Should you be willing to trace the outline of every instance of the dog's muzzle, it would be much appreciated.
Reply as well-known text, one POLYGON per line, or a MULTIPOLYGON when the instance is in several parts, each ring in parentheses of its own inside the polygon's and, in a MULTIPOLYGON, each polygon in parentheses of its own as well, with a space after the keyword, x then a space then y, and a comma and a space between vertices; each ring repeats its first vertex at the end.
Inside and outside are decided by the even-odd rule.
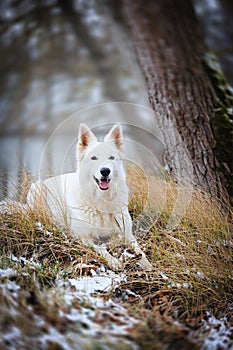
POLYGON ((111 179, 110 176, 111 171, 110 169, 106 167, 102 167, 99 172, 100 172, 101 177, 99 179, 95 176, 93 176, 95 181, 101 190, 108 190, 109 188, 109 184, 111 179))

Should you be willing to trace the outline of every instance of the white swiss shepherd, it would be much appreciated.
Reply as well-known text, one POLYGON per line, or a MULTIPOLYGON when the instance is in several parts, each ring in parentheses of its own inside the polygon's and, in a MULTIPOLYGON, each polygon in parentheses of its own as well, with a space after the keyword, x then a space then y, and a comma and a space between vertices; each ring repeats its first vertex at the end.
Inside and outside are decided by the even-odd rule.
POLYGON ((77 154, 78 164, 77 171, 50 178, 44 181, 38 181, 32 185, 29 191, 27 199, 30 206, 36 205, 37 201, 41 201, 46 202, 57 222, 68 225, 73 236, 79 236, 82 242, 94 248, 96 252, 106 258, 110 266, 115 269, 121 268, 122 263, 110 254, 102 242, 114 234, 121 235, 122 239, 133 247, 137 254, 141 253, 142 257, 139 262, 142 267, 146 269, 151 269, 152 267, 145 255, 141 250, 135 238, 132 233, 132 222, 128 210, 128 188, 126 182, 126 177, 121 156, 122 156, 123 138, 122 129, 120 124, 115 124, 105 137, 103 142, 98 142, 95 136, 89 128, 84 124, 80 124, 77 148, 77 154))

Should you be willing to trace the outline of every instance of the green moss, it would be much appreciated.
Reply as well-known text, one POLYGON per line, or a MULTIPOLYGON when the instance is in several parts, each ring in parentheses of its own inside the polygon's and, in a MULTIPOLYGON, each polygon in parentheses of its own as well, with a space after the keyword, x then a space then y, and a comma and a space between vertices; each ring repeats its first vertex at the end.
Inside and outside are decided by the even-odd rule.
POLYGON ((217 97, 214 113, 211 119, 211 124, 216 142, 215 151, 217 158, 220 162, 221 170, 226 178, 228 187, 228 191, 231 196, 233 195, 233 179, 232 175, 233 171, 233 160, 232 156, 233 142, 233 91, 227 83, 222 71, 218 63, 216 56, 212 53, 207 53, 205 57, 205 68, 215 90, 217 97))

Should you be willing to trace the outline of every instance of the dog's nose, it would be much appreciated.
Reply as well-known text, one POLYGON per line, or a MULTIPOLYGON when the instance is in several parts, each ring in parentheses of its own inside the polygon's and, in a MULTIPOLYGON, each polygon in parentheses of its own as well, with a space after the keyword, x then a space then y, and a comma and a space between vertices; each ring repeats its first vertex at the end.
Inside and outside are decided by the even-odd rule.
POLYGON ((110 173, 110 169, 106 167, 104 167, 100 169, 100 172, 102 176, 107 177, 110 173))

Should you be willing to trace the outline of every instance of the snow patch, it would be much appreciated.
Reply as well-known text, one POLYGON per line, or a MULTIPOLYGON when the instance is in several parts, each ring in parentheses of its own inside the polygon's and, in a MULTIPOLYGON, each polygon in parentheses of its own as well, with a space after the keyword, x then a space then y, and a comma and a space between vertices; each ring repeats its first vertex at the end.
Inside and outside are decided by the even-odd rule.
POLYGON ((205 337, 203 345, 202 344, 201 350, 228 350, 233 349, 233 325, 230 325, 226 318, 226 317, 219 319, 207 313, 207 320, 203 320, 203 332, 204 334, 209 333, 207 337, 205 337))
POLYGON ((96 272, 93 276, 88 276, 77 278, 79 279, 75 278, 69 279, 69 281, 74 288, 78 291, 84 292, 87 294, 91 294, 97 292, 106 292, 112 289, 118 285, 121 282, 125 280, 125 274, 123 274, 119 275, 110 270, 106 271, 108 272, 103 272, 99 275, 98 276, 96 272))

